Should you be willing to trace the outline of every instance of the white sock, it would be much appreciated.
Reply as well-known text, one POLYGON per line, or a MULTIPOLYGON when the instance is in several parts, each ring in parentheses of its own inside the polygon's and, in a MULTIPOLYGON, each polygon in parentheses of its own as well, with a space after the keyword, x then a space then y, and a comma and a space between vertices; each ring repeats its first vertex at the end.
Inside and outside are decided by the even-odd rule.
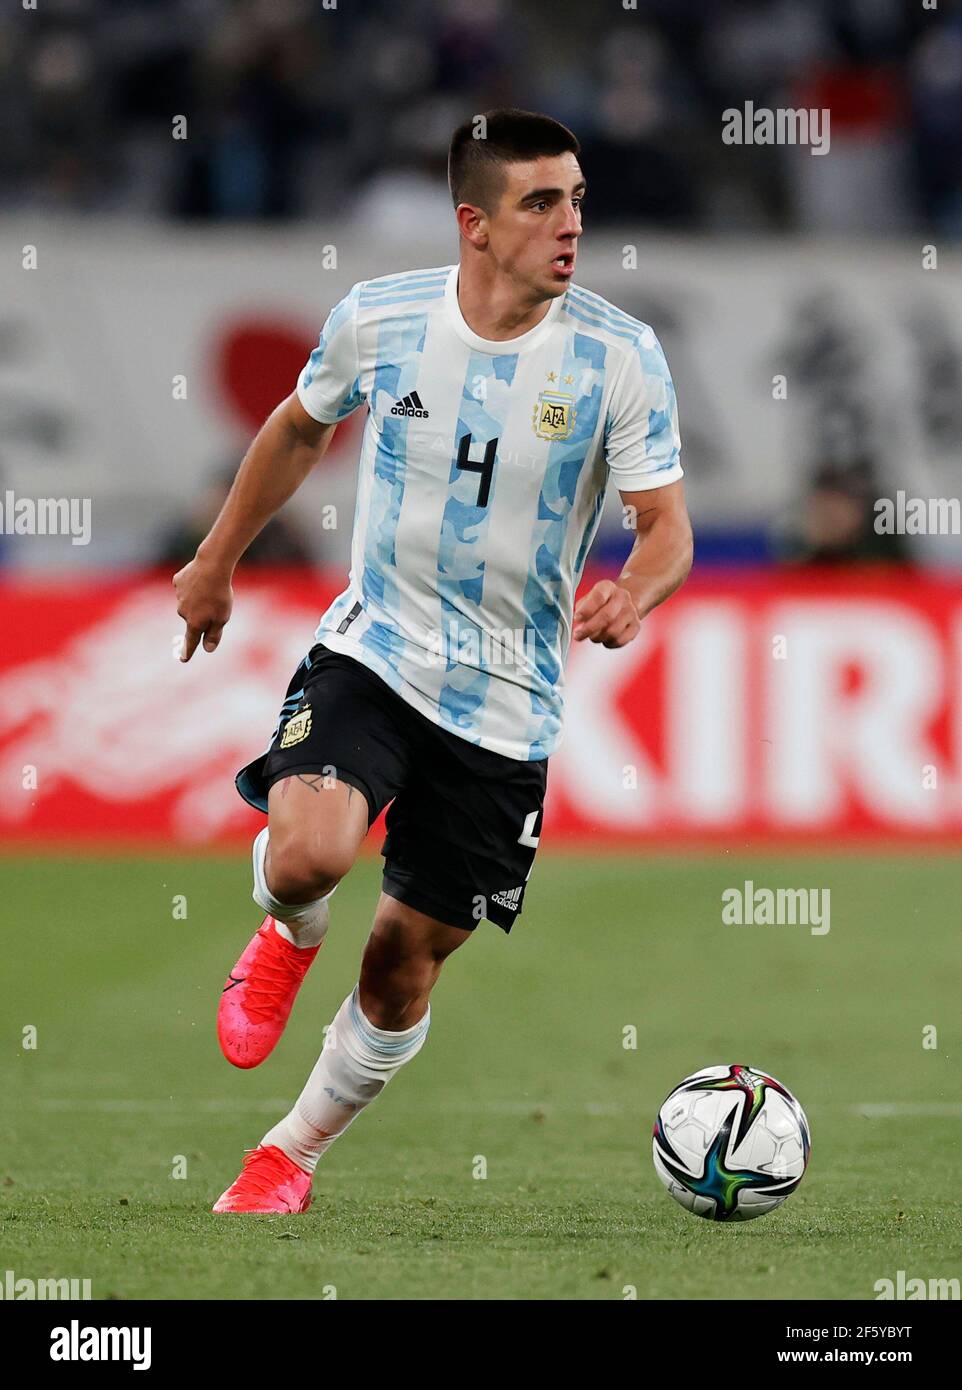
POLYGON ((344 1001, 327 1033, 324 1048, 292 1111, 262 1137, 261 1146, 276 1145, 304 1170, 313 1173, 319 1158, 374 1098, 404 1063, 412 1059, 422 1047, 430 1024, 430 1005, 421 1021, 401 1032, 375 1028, 360 1011, 358 986, 344 1001))
POLYGON ((283 938, 300 948, 315 947, 323 941, 329 926, 329 913, 328 900, 336 890, 337 885, 321 898, 305 904, 284 904, 269 891, 265 875, 265 862, 269 839, 269 827, 265 827, 255 838, 252 851, 254 886, 252 897, 259 906, 274 919, 275 929, 283 938))

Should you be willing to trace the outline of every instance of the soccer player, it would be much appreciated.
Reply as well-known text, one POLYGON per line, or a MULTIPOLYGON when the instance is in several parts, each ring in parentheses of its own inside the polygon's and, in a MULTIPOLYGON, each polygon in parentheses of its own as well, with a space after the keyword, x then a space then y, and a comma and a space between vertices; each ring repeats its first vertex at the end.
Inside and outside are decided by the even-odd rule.
POLYGON ((254 439, 213 529, 174 582, 186 630, 182 660, 217 647, 232 609, 232 573, 248 545, 322 457, 339 422, 367 402, 348 585, 322 616, 312 646, 291 681, 269 749, 237 774, 239 793, 269 816, 253 847, 253 897, 267 916, 226 980, 218 1017, 221 1050, 239 1068, 261 1064, 283 1032, 296 994, 328 931, 330 900, 378 814, 389 804, 382 890, 356 984, 339 1009, 296 1105, 245 1156, 241 1173, 212 1208, 216 1212, 302 1212, 319 1157, 426 1042, 432 990, 444 961, 486 918, 508 932, 519 915, 539 838, 548 760, 562 736, 564 662, 570 638, 620 648, 635 638, 645 615, 680 587, 690 568, 693 542, 683 496, 675 396, 665 357, 651 328, 573 282, 585 189, 576 136, 546 115, 501 108, 460 126, 450 140, 449 179, 460 241, 459 263, 360 281, 332 310, 293 393, 277 407, 254 439), (610 475, 637 533, 620 577, 598 581, 574 608, 574 595, 599 519, 610 475))

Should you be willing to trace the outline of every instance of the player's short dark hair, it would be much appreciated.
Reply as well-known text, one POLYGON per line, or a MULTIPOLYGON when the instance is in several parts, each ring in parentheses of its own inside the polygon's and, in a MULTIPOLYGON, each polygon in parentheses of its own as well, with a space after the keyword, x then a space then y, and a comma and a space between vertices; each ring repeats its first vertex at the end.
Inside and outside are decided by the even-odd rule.
POLYGON ((579 142, 571 130, 551 117, 515 108, 497 108, 483 114, 483 124, 476 115, 466 120, 455 130, 450 143, 448 161, 448 182, 454 206, 466 201, 491 213, 497 205, 506 185, 505 166, 510 163, 523 162, 546 156, 555 156, 569 151, 577 156, 580 152, 579 142))

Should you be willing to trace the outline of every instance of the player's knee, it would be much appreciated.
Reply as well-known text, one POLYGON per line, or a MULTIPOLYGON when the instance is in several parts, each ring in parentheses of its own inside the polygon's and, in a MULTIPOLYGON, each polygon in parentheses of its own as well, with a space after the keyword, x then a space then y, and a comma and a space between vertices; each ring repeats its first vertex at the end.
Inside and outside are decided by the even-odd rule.
POLYGON ((376 1027, 394 1030, 403 1029, 422 1015, 441 967, 433 959, 408 956, 400 960, 375 949, 364 951, 359 978, 360 997, 366 1017, 376 1027))
MULTIPOLYGON (((387 1013, 400 1004, 403 1010, 416 1000, 426 1000, 438 977, 444 960, 450 952, 450 945, 413 934, 405 930, 407 923, 401 908, 396 906, 396 918, 390 906, 379 910, 375 928, 367 942, 362 956, 360 976, 362 990, 377 998, 387 1013)), ((376 1026, 395 1026, 390 1023, 376 1026)))
POLYGON ((311 901, 329 892, 350 869, 353 859, 348 850, 336 844, 313 844, 303 836, 294 834, 276 836, 272 830, 266 866, 266 877, 269 891, 283 903, 302 903, 311 901))
POLYGON ((429 992, 442 963, 433 953, 425 951, 400 951, 378 939, 371 937, 362 956, 361 969, 361 980, 373 988, 392 989, 413 994, 429 992))

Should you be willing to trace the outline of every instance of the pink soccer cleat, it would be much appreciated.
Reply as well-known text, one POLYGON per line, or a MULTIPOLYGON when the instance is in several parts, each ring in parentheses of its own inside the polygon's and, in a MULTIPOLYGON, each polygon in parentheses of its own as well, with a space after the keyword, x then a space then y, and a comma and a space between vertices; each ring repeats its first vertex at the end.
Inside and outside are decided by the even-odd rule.
POLYGON ((299 1214, 307 1211, 311 1204, 312 1175, 299 1167, 278 1146, 258 1147, 245 1153, 241 1173, 213 1206, 212 1213, 276 1213, 299 1214))
POLYGON ((267 916, 227 978, 218 1008, 217 1031, 221 1049, 226 1059, 237 1067, 247 1069, 259 1065, 272 1051, 284 1030, 299 988, 320 947, 299 948, 281 937, 275 929, 273 917, 267 916))

